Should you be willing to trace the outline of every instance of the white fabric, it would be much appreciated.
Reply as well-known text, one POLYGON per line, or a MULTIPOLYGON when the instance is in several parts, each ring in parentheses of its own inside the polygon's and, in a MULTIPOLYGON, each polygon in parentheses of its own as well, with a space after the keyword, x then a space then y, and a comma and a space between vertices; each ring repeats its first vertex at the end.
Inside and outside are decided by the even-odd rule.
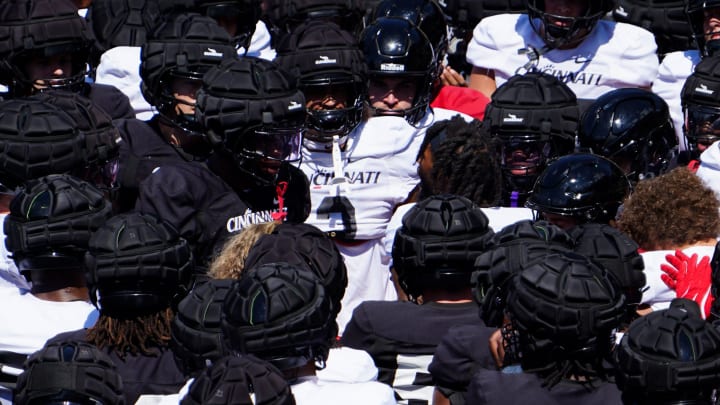
POLYGON ((142 120, 149 120, 153 114, 152 108, 148 102, 144 99, 140 89, 141 80, 139 72, 141 47, 119 46, 110 49, 102 54, 96 73, 96 83, 110 85, 114 86, 120 90, 128 97, 133 108, 136 114, 136 118, 142 120))
POLYGON ((677 51, 666 54, 659 67, 657 77, 653 83, 652 91, 661 97, 667 102, 679 144, 679 150, 685 150, 684 134, 683 131, 684 120, 681 103, 681 94, 685 81, 693 72, 695 67, 701 60, 699 50, 688 50, 686 51, 677 51))
POLYGON ((291 385, 291 390, 295 398, 297 405, 335 405, 339 404, 348 405, 396 405, 396 402, 393 390, 387 385, 377 382, 346 383, 336 382, 330 382, 321 380, 316 377, 306 377, 301 379, 298 383, 291 385))
POLYGON ((242 55, 260 58, 271 61, 276 57, 276 51, 271 46, 271 36, 267 27, 263 21, 258 21, 256 28, 253 34, 249 48, 246 55, 244 48, 240 47, 238 50, 238 55, 242 55))
POLYGON ((163 395, 151 395, 149 394, 141 395, 135 403, 135 405, 176 405, 188 394, 190 387, 195 380, 194 378, 190 378, 180 390, 177 394, 163 395))
POLYGON ((353 230, 350 239, 366 242, 351 246, 338 243, 348 271, 348 286, 342 301, 342 308, 337 319, 341 334, 355 307, 365 300, 393 300, 398 297, 394 288, 381 239, 385 236, 386 227, 396 207, 407 199, 410 193, 419 182, 416 159, 419 148, 428 127, 438 120, 447 119, 459 114, 468 121, 473 120, 469 116, 448 110, 434 108, 414 128, 404 118, 383 116, 371 118, 361 124, 348 137, 347 143, 338 163, 346 179, 344 183, 332 184, 335 171, 332 153, 313 151, 303 147, 303 158, 300 168, 309 178, 312 209, 307 222, 328 233, 353 230))
MULTIPOLYGON (((556 76, 567 84, 575 93, 579 99, 594 99, 610 90, 627 87, 650 87, 658 71, 657 47, 653 35, 648 31, 632 25, 601 20, 589 36, 574 49, 553 49, 540 57, 535 69, 556 76)), ((526 54, 518 54, 518 50, 531 46, 537 49, 544 47, 544 41, 533 31, 527 14, 502 14, 484 18, 475 28, 466 55, 468 62, 475 66, 494 70, 496 81, 498 87, 516 73, 525 73, 523 66, 530 60, 526 54)))
MULTIPOLYGON (((20 274, 5 243, 6 236, 4 233, 4 228, 0 226, 0 288, 8 287, 20 289, 22 293, 30 291, 30 285, 25 278, 25 277, 20 274)), ((1 226, 7 216, 7 212, 5 213, 0 213, 0 224, 1 226)))
POLYGON ((713 143, 713 144, 701 154, 700 159, 701 163, 696 172, 697 176, 701 178, 707 187, 711 188, 720 199, 720 141, 713 143))
POLYGON ((357 383, 377 381, 378 371, 372 358, 366 351, 344 347, 330 349, 325 369, 316 371, 318 379, 323 381, 330 382, 357 383))
POLYGON ((0 335, 0 351, 10 351, 23 354, 30 354, 42 348, 48 339, 60 333, 91 327, 97 320, 98 312, 91 304, 83 301, 61 302, 42 300, 29 293, 21 294, 16 290, 6 289, 0 289, 0 301, 6 310, 0 312, 0 324, 2 328, 0 335))
MULTIPOLYGON (((675 250, 660 250, 641 253, 645 266, 646 284, 646 288, 643 292, 642 303, 648 305, 655 311, 669 308, 670 303, 676 296, 675 291, 668 288, 662 280, 660 275, 664 274, 660 268, 661 264, 669 264, 664 256, 669 255, 675 255, 675 250)), ((697 253, 700 259, 705 256, 712 258, 715 246, 694 246, 682 250, 687 256, 697 253)))

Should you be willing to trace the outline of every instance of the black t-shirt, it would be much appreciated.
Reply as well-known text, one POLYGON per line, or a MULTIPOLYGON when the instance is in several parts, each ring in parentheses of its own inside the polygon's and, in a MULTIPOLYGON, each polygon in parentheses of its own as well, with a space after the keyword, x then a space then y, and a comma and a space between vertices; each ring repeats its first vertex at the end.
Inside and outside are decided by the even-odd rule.
POLYGON ((135 118, 135 112, 131 105, 128 97, 120 90, 113 86, 104 84, 92 83, 86 87, 84 96, 90 99, 93 103, 99 107, 114 119, 135 118))
MULTIPOLYGON (((372 356, 379 371, 378 380, 394 387, 398 368, 398 355, 431 356, 447 331, 455 325, 483 323, 478 317, 477 305, 473 302, 458 304, 441 304, 433 302, 417 305, 411 302, 369 301, 361 304, 354 310, 353 315, 342 336, 342 344, 349 347, 366 351, 372 356)), ((415 385, 433 385, 424 363, 421 371, 415 375, 415 385)), ((423 362, 419 360, 418 367, 423 362)))
POLYGON ((563 380, 550 389, 542 386, 544 380, 533 373, 504 373, 503 371, 480 369, 473 377, 466 395, 466 403, 474 405, 492 404, 515 405, 579 405, 622 405, 621 393, 614 382, 596 380, 591 383, 581 383, 569 380, 563 380))

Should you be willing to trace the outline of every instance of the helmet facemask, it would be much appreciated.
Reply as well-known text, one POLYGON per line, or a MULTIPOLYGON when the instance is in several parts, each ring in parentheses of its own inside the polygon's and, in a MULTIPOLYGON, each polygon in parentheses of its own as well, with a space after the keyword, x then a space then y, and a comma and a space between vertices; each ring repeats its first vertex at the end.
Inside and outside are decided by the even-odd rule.
POLYGON ((556 155, 555 149, 549 139, 542 139, 548 137, 541 137, 529 135, 511 135, 507 137, 502 135, 502 147, 501 145, 502 155, 501 166, 508 186, 514 191, 525 193, 529 192, 538 176, 544 169, 548 160, 556 155))
POLYGON ((65 90, 73 92, 79 92, 84 89, 86 76, 90 73, 87 63, 89 56, 89 49, 81 44, 64 44, 38 49, 21 52, 14 56, 10 62, 13 75, 14 86, 10 90, 18 96, 31 94, 40 91, 55 89, 65 90), (33 67, 46 71, 48 66, 54 66, 56 71, 62 69, 63 73, 60 77, 52 75, 47 77, 33 77, 38 74, 32 72, 33 67))
POLYGON ((599 20, 604 14, 603 10, 598 10, 597 7, 593 7, 592 2, 586 2, 586 8, 582 16, 565 16, 546 13, 545 1, 541 0, 532 0, 528 2, 528 14, 532 28, 543 40, 548 47, 552 49, 561 48, 565 46, 579 43, 589 35, 599 20))
POLYGON ((237 2, 230 2, 226 3, 214 4, 203 8, 203 13, 217 21, 219 25, 226 29, 237 46, 242 47, 247 51, 250 45, 260 14, 259 7, 255 8, 252 7, 246 8, 241 7, 237 2))
POLYGON ((720 108, 690 104, 684 107, 685 124, 683 128, 685 136, 685 147, 691 154, 691 158, 697 159, 701 153, 713 143, 720 140, 720 108))

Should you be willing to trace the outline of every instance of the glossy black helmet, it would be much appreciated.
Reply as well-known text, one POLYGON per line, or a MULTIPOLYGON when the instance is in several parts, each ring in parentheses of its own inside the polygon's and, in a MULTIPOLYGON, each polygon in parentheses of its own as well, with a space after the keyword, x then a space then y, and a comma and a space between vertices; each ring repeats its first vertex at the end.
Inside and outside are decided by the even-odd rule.
POLYGON ((388 77, 393 78, 407 78, 413 80, 415 84, 415 94, 410 108, 405 110, 389 110, 373 108, 375 115, 383 115, 402 116, 412 124, 416 124, 424 116, 430 102, 433 86, 439 76, 438 65, 440 61, 428 37, 412 22, 403 18, 393 17, 382 17, 367 26, 361 35, 360 45, 365 57, 371 82, 388 77))
POLYGON ((561 47, 567 44, 575 44, 585 39, 594 28, 598 21, 614 8, 614 0, 587 0, 585 12, 579 16, 562 16, 545 13, 545 0, 528 0, 527 4, 528 14, 533 29, 543 40, 549 48, 556 48, 561 47), (564 24, 554 24, 550 21, 560 21, 564 24))
POLYGON ((395 17, 407 19, 412 22, 425 34, 435 50, 438 60, 442 60, 447 51, 448 41, 448 20, 440 4, 435 0, 383 0, 378 3, 370 21, 374 21, 382 17, 395 17))
POLYGON ((582 117, 578 138, 579 146, 614 161, 625 171, 629 179, 635 181, 659 175, 667 171, 676 151, 678 141, 674 130, 667 103, 654 93, 640 89, 625 88, 614 90, 604 94, 586 109, 582 117))
POLYGON ((525 205, 538 212, 570 217, 580 223, 591 222, 607 223, 616 217, 617 211, 626 196, 632 189, 629 181, 621 169, 613 162, 598 155, 582 153, 576 153, 561 157, 551 162, 538 178, 525 205))

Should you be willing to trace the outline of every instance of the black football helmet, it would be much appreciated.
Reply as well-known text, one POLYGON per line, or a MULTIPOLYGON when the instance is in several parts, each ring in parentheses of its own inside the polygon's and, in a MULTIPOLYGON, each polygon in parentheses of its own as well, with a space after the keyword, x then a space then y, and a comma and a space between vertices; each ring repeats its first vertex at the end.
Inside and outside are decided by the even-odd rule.
POLYGON ((363 17, 371 7, 368 0, 266 0, 264 19, 268 25, 275 43, 281 40, 286 35, 291 32, 299 25, 310 20, 319 20, 333 22, 355 35, 363 29, 363 17))
POLYGON ((575 94, 563 83, 553 76, 535 72, 530 72, 524 75, 515 75, 494 92, 491 103, 487 105, 484 120, 492 134, 500 137, 502 148, 501 167, 503 171, 506 203, 511 206, 523 204, 538 176, 544 169, 550 159, 567 154, 573 151, 578 123, 580 115, 575 94))
POLYGON ((431 42, 425 34, 412 22, 403 18, 391 17, 381 17, 367 27, 361 35, 360 45, 366 60, 370 82, 388 77, 395 78, 409 78, 414 80, 416 88, 411 107, 405 110, 391 110, 372 108, 374 115, 382 115, 401 116, 414 125, 424 116, 430 102, 432 89, 440 73, 438 67, 439 61, 431 42))
POLYGON ((5 80, 11 94, 18 96, 28 95, 36 91, 51 88, 78 91, 84 89, 85 79, 89 74, 90 53, 94 45, 94 36, 83 18, 77 14, 77 9, 71 1, 40 0, 7 0, 0 3, 0 67, 3 71, 0 78, 5 80), (30 78, 26 69, 28 63, 33 60, 42 63, 58 58, 64 59, 70 57, 70 72, 64 72, 63 77, 30 78))
POLYGON ((585 153, 576 153, 561 157, 549 163, 546 169, 540 174, 531 193, 526 202, 525 206, 536 211, 541 215, 546 213, 574 218, 579 223, 595 222, 600 223, 607 223, 615 218, 618 210, 624 199, 631 190, 631 184, 621 169, 613 162, 601 156, 585 153))
POLYGON ((690 0, 687 4, 687 17, 690 23, 689 25, 692 32, 692 36, 698 48, 703 56, 710 56, 716 53, 720 47, 720 40, 716 39, 711 39, 709 42, 706 38, 704 24, 705 17, 704 15, 706 10, 714 8, 720 7, 720 1, 716 0, 690 0))
POLYGON ((305 147, 315 150, 330 150, 333 136, 338 135, 343 143, 348 134, 361 122, 367 90, 366 68, 363 55, 353 35, 333 23, 319 20, 312 20, 298 26, 292 33, 281 40, 276 49, 277 55, 275 62, 288 71, 296 74, 300 78, 299 85, 311 105, 307 106, 307 129, 304 140, 305 147), (324 104, 328 96, 334 100, 335 105, 344 102, 345 107, 341 108, 328 107, 324 104))
POLYGON ((545 13, 545 0, 528 0, 527 5, 528 14, 532 28, 543 40, 548 47, 552 49, 561 47, 568 44, 578 43, 587 37, 601 18, 613 9, 614 5, 613 0, 587 0, 585 13, 580 16, 566 16, 556 15, 545 13), (554 24, 558 22, 561 24, 554 24))
POLYGON ((685 120, 683 129, 685 137, 685 148, 690 154, 690 158, 697 159, 702 151, 716 141, 720 140, 720 56, 706 57, 696 66, 694 71, 686 80, 681 93, 681 101, 685 120))
POLYGON ((624 88, 611 91, 598 98, 583 114, 578 135, 579 146, 614 161, 623 169, 630 180, 637 181, 664 173, 668 168, 676 152, 678 142, 669 113, 669 108, 665 101, 654 93, 640 89, 624 88))

